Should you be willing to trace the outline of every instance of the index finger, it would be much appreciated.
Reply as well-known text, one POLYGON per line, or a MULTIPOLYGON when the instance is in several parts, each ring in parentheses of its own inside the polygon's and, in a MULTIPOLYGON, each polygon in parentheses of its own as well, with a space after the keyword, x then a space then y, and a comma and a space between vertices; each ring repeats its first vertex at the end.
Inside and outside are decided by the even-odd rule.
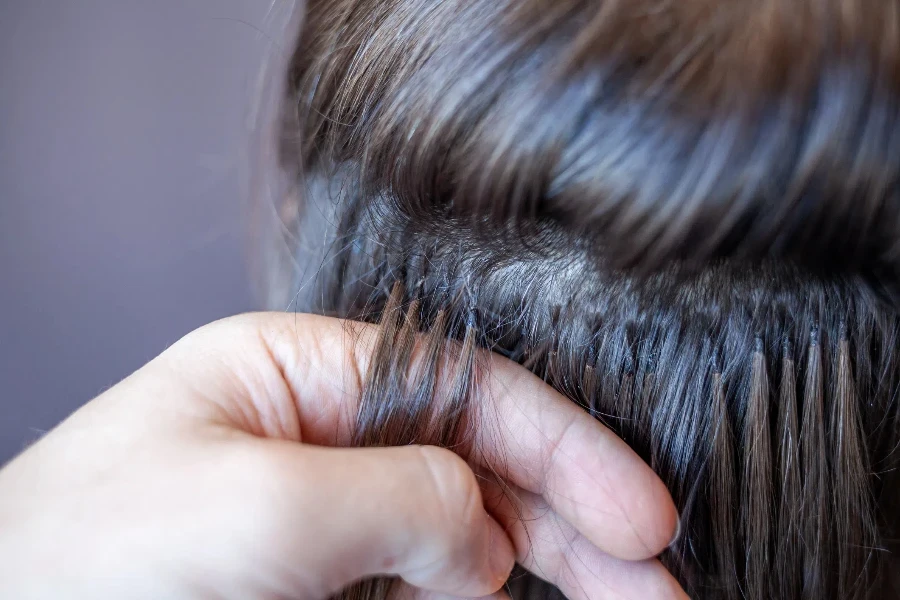
POLYGON ((481 410, 477 435, 481 462, 504 478, 524 489, 543 496, 554 510, 599 548, 618 558, 637 560, 654 556, 666 548, 675 535, 678 524, 677 510, 663 482, 625 442, 578 406, 521 366, 497 355, 491 355, 486 380, 478 389, 476 404, 481 410))

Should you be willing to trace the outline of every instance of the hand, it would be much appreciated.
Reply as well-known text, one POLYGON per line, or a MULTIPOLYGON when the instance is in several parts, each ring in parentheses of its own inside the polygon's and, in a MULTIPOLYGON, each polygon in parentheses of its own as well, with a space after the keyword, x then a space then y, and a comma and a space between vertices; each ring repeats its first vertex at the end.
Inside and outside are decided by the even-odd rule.
POLYGON ((376 327, 307 315, 255 314, 220 321, 191 333, 127 379, 89 403, 0 471, 0 598, 325 598, 358 579, 378 575, 398 575, 416 596, 478 597, 498 593, 515 560, 556 585, 571 599, 684 597, 676 582, 652 556, 666 547, 674 534, 678 517, 669 494, 654 473, 616 436, 520 366, 493 355, 490 374, 473 403, 487 408, 478 433, 478 469, 506 474, 505 489, 477 477, 464 460, 446 450, 426 447, 347 449, 355 421, 356 406, 376 327))

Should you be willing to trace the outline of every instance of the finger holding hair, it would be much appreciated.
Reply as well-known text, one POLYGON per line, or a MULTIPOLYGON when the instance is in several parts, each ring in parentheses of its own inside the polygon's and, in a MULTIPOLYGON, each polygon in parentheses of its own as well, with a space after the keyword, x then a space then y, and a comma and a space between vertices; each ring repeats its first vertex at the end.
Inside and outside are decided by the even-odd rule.
MULTIPOLYGON (((432 447, 411 446, 396 448, 342 449, 302 446, 274 440, 247 440, 253 452, 258 453, 258 467, 252 483, 267 492, 259 497, 262 505, 255 512, 262 518, 249 521, 246 537, 268 542, 259 551, 269 558, 263 564, 282 564, 291 576, 284 580, 302 582, 299 586, 286 585, 278 591, 290 597, 302 592, 312 592, 315 597, 329 597, 355 581, 376 576, 396 576, 417 589, 450 596, 478 598, 498 592, 506 581, 515 563, 513 546, 503 528, 486 512, 477 480, 466 463, 450 451, 432 447)), ((234 520, 248 507, 243 501, 231 504, 234 520)))
MULTIPOLYGON (((93 569, 120 575, 102 582, 113 597, 122 590, 115 584, 147 577, 146 597, 179 597, 160 573, 189 571, 191 565, 216 581, 243 582, 218 591, 224 597, 243 597, 260 589, 308 590, 311 597, 334 592, 356 579, 395 574, 416 588, 459 597, 478 597, 498 592, 516 554, 552 557, 559 554, 559 538, 525 535, 498 511, 502 528, 486 510, 468 463, 504 479, 507 486, 546 503, 550 515, 591 548, 618 559, 647 559, 664 548, 674 533, 678 515, 662 483, 640 458, 605 427, 519 365, 484 352, 489 374, 475 390, 475 443, 462 460, 444 449, 349 449, 363 383, 378 327, 323 317, 270 313, 228 318, 188 335, 123 382, 88 404, 0 473, 0 485, 15 491, 0 495, 0 518, 5 519, 5 570, 22 575, 34 564, 62 564, 60 581, 72 581, 93 569), (48 538, 85 546, 62 557, 66 544, 46 545, 48 538)), ((664 570, 646 571, 667 585, 664 570)), ((541 576, 542 563, 525 564, 541 576)), ((564 588, 559 574, 546 577, 564 588)))
MULTIPOLYGON (((543 498, 554 518, 570 525, 577 534, 610 557, 640 561, 654 556, 668 545, 676 533, 678 516, 668 491, 652 470, 621 440, 591 416, 522 367, 503 358, 485 352, 488 375, 477 388, 472 405, 478 411, 475 450, 466 457, 472 464, 507 479, 510 486, 543 498)), ((355 425, 358 400, 377 332, 377 327, 307 315, 250 315, 237 322, 214 325, 208 333, 217 337, 229 332, 266 348, 253 354, 272 358, 268 377, 244 377, 247 391, 239 402, 249 402, 252 408, 230 409, 230 413, 254 415, 255 427, 272 435, 324 445, 348 445, 355 425)), ((532 538, 536 551, 548 555, 558 551, 555 539, 532 538)))

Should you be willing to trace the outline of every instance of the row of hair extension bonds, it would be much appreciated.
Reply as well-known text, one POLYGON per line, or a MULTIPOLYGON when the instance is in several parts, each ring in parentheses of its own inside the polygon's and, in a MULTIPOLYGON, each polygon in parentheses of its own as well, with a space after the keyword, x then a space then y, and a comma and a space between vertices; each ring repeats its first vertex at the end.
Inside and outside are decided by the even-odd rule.
POLYGON ((894 402, 884 388, 896 383, 898 375, 852 364, 853 344, 879 345, 881 340, 864 334, 872 325, 831 321, 824 336, 822 325, 798 327, 787 317, 755 334, 734 328, 720 335, 715 324, 694 315, 696 322, 665 329, 644 317, 614 324, 598 315, 577 315, 571 305, 550 306, 540 326, 531 305, 523 305, 523 317, 503 322, 478 303, 479 298, 465 289, 448 296, 441 285, 423 286, 422 271, 396 281, 376 312, 382 325, 360 407, 358 445, 436 444, 454 449, 469 436, 471 424, 466 422, 471 394, 478 380, 477 348, 496 350, 519 362, 613 429, 659 473, 671 491, 687 526, 673 550, 664 554, 663 561, 686 585, 703 580, 705 593, 724 598, 818 598, 834 589, 853 599, 866 589, 879 563, 880 544, 874 505, 878 490, 872 477, 867 436, 896 425, 896 413, 875 422, 859 396, 870 390, 873 404, 894 402), (703 357, 703 365, 679 365, 678 354, 703 357), (702 520, 689 517, 695 510, 710 516, 702 520), (706 444, 687 445, 689 439, 706 439, 706 444), (580 329, 588 322, 592 330, 586 338, 580 329), (678 333, 708 331, 705 335, 678 333))

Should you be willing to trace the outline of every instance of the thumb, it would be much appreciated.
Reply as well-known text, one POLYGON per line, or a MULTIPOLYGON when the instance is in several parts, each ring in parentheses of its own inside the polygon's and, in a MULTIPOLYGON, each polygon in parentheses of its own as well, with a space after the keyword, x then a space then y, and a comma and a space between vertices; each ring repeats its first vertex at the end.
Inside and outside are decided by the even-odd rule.
MULTIPOLYGON (((325 596, 338 592, 353 582, 378 575, 396 575, 415 587, 456 596, 481 597, 496 592, 505 583, 515 562, 512 543, 498 523, 485 510, 476 476, 464 461, 450 451, 432 447, 415 447, 363 449, 337 449, 299 445, 275 440, 257 440, 265 446, 271 465, 277 465, 277 494, 276 519, 260 545, 270 547, 273 540, 279 540, 277 564, 295 565, 304 571, 292 580, 302 581, 306 591, 325 596)), ((285 590, 296 595, 304 590, 285 590)))

